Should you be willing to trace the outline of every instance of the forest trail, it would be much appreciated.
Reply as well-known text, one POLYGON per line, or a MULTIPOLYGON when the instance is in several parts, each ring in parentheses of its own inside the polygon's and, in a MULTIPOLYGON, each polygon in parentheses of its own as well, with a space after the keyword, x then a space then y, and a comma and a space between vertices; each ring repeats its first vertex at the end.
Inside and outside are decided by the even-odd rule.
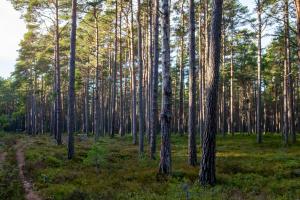
POLYGON ((16 157, 18 165, 19 171, 19 176, 23 185, 23 187, 25 191, 25 199, 28 200, 41 200, 41 198, 33 191, 33 187, 31 182, 25 177, 24 172, 25 161, 24 154, 24 146, 21 142, 17 141, 17 143, 15 147, 16 149, 16 157))

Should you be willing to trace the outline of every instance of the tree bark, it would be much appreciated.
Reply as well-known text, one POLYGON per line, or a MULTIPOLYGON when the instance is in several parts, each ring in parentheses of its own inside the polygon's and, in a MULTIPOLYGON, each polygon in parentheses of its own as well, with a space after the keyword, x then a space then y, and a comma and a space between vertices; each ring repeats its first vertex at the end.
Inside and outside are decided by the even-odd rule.
POLYGON ((208 67, 207 88, 206 105, 207 109, 206 111, 205 126, 203 138, 202 157, 201 165, 200 182, 203 185, 214 185, 216 182, 216 178, 215 174, 216 168, 215 164, 216 148, 217 117, 218 88, 219 72, 220 59, 221 39, 221 30, 222 14, 222 10, 223 0, 213 0, 213 9, 211 27, 210 48, 209 63, 208 67))
POLYGON ((130 30, 131 38, 130 43, 131 65, 131 75, 132 93, 132 128, 133 144, 136 144, 137 142, 137 130, 136 125, 137 121, 136 112, 136 79, 134 59, 134 35, 133 30, 134 32, 133 17, 133 4, 132 0, 130 0, 131 12, 131 32, 130 30))
POLYGON ((139 75, 139 153, 142 154, 144 153, 144 114, 143 109, 144 111, 143 100, 143 64, 142 45, 142 37, 141 28, 142 30, 140 17, 141 13, 140 14, 141 10, 140 6, 141 6, 140 0, 138 0, 137 22, 138 22, 138 55, 139 75))
POLYGON ((189 156, 188 163, 192 166, 196 166, 197 164, 197 160, 196 139, 196 109, 195 111, 196 105, 195 101, 196 91, 196 85, 195 58, 195 11, 194 0, 189 0, 189 54, 189 120, 188 118, 189 130, 188 148, 189 156))
POLYGON ((293 95, 293 80, 292 76, 291 67, 290 43, 289 22, 289 2, 290 1, 286 0, 284 2, 284 11, 285 9, 284 16, 284 20, 285 40, 285 59, 284 63, 285 67, 285 83, 286 89, 285 87, 285 92, 287 111, 287 121, 284 122, 288 124, 283 125, 285 126, 285 143, 287 146, 288 140, 288 134, 290 134, 292 138, 292 142, 295 143, 296 141, 295 125, 294 120, 294 111, 293 100, 294 102, 293 95))
POLYGON ((120 117, 120 127, 119 132, 122 137, 125 135, 124 122, 124 107, 123 90, 123 72, 122 55, 122 50, 123 52, 122 45, 122 31, 121 33, 122 27, 122 0, 121 0, 120 5, 121 9, 120 7, 119 24, 119 60, 120 60, 119 64, 120 68, 119 66, 120 86, 120 117))
POLYGON ((95 100, 95 116, 94 123, 95 131, 94 129, 95 134, 95 138, 96 142, 99 138, 100 136, 100 97, 100 88, 99 79, 100 75, 99 56, 99 31, 97 15, 97 10, 95 5, 94 9, 95 29, 95 36, 96 42, 95 46, 96 54, 96 78, 95 76, 96 81, 95 100))
POLYGON ((112 114, 111 119, 110 136, 113 137, 114 137, 116 118, 116 85, 117 67, 117 59, 118 43, 117 39, 118 31, 118 0, 116 0, 115 11, 115 30, 114 49, 114 57, 113 74, 113 82, 112 97, 111 112, 112 114))
MULTIPOLYGON (((206 72, 209 64, 209 60, 210 42, 210 36, 209 17, 209 0, 205 0, 204 5, 204 15, 205 33, 205 41, 204 64, 202 70, 202 112, 202 119, 204 120, 206 113, 206 106, 205 108, 206 102, 206 79, 206 72)), ((202 125, 202 130, 200 131, 201 137, 201 147, 202 145, 204 130, 204 121, 202 125)))
POLYGON ((84 130, 84 134, 85 132, 86 136, 88 136, 89 130, 89 69, 88 71, 85 83, 85 92, 84 107, 85 105, 84 112, 84 125, 85 123, 84 130))
POLYGON ((56 85, 55 83, 56 91, 56 116, 56 140, 58 145, 61 145, 62 143, 61 134, 62 136, 62 119, 61 112, 62 108, 61 101, 61 94, 60 67, 60 47, 59 42, 60 38, 59 31, 59 27, 58 4, 58 0, 55 0, 55 54, 56 60, 55 58, 56 80, 56 85))
MULTIPOLYGON (((297 25, 297 39, 298 47, 297 51, 298 55, 298 68, 300 72, 300 2, 299 0, 293 0, 295 1, 296 9, 297 25)), ((299 80, 300 78, 300 73, 299 74, 299 80)))
POLYGON ((258 23, 258 27, 257 46, 258 50, 257 61, 257 93, 256 112, 256 129, 257 139, 257 143, 261 143, 262 141, 261 121, 261 65, 262 49, 261 45, 262 33, 262 18, 261 20, 262 9, 261 0, 258 0, 257 3, 257 7, 258 23))
POLYGON ((171 120, 172 112, 171 114, 172 104, 172 89, 170 69, 170 23, 169 0, 163 0, 162 3, 162 14, 161 12, 162 19, 161 23, 162 27, 162 74, 163 78, 162 87, 162 100, 161 123, 161 149, 160 154, 159 173, 167 175, 171 174, 171 147, 170 140, 171 124, 171 120))
MULTIPOLYGON (((231 41, 231 48, 230 65, 230 124, 229 122, 230 127, 229 130, 232 135, 234 135, 234 117, 233 112, 234 114, 233 105, 234 107, 233 103, 234 105, 233 98, 233 81, 234 69, 233 52, 233 41, 231 41)), ((233 40, 233 37, 230 39, 233 40)))
MULTIPOLYGON (((297 25, 297 43, 298 49, 297 47, 298 61, 298 85, 299 87, 300 77, 300 2, 299 0, 295 0, 296 9, 297 25)), ((300 116, 299 112, 297 112, 298 116, 298 129, 300 126, 300 116)), ((298 92, 298 102, 300 97, 300 92, 298 92)), ((298 110, 300 109, 298 105, 298 110)), ((296 141, 296 138, 295 139, 296 141)))
POLYGON ((202 60, 203 54, 202 48, 203 44, 202 42, 201 25, 201 12, 199 12, 199 131, 201 142, 202 145, 202 141, 203 125, 203 112, 204 114, 203 105, 203 69, 204 67, 203 62, 203 58, 202 60))
POLYGON ((184 0, 182 1, 181 12, 181 29, 180 48, 180 82, 179 101, 179 107, 178 126, 179 134, 182 136, 184 133, 184 22, 185 24, 184 17, 184 2, 185 2, 184 0))
POLYGON ((72 0, 72 22, 71 26, 70 43, 70 50, 69 71, 69 89, 68 110, 68 159, 72 159, 74 156, 74 146, 75 116, 75 66, 76 46, 76 29, 77 23, 76 25, 77 11, 77 0, 72 0))
POLYGON ((222 40, 223 45, 223 49, 222 54, 223 54, 222 65, 222 74, 223 72, 222 81, 222 124, 221 130, 223 138, 225 136, 226 120, 226 100, 225 79, 225 75, 226 57, 226 45, 225 47, 226 37, 224 23, 224 19, 223 21, 223 38, 222 36, 223 42, 222 40))
POLYGON ((150 118, 151 122, 150 127, 150 157, 155 160, 156 146, 156 137, 158 130, 158 102, 157 104, 158 96, 158 75, 159 55, 159 0, 155 0, 155 9, 154 30, 154 39, 153 48, 154 52, 153 73, 152 87, 151 98, 151 113, 150 118))
POLYGON ((152 100, 153 84, 153 57, 154 59, 153 50, 153 17, 152 8, 154 4, 153 5, 153 0, 148 0, 149 20, 149 50, 148 48, 149 54, 149 63, 148 63, 149 65, 148 70, 149 68, 148 74, 149 72, 148 85, 148 135, 149 133, 148 138, 149 145, 151 142, 151 128, 154 126, 150 124, 152 123, 151 117, 153 98, 152 100))

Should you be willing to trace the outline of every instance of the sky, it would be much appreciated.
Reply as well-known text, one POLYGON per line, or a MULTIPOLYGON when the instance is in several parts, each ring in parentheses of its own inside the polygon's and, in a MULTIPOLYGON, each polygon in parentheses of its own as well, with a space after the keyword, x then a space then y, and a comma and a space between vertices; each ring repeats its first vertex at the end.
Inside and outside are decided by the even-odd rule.
MULTIPOLYGON (((18 51, 19 47, 18 45, 26 31, 26 26, 24 22, 21 18, 20 12, 16 11, 8 0, 0 0, 0 25, 1 29, 0 34, 0 77, 4 77, 6 78, 10 76, 11 72, 13 72, 15 63, 18 56, 18 51)), ((253 11, 254 6, 255 8, 254 0, 240 0, 241 3, 248 6, 250 12, 253 11)))
POLYGON ((14 67, 18 54, 17 50, 20 49, 18 45, 26 31, 26 26, 24 22, 20 17, 20 13, 14 9, 10 2, 6 0, 0 0, 0 25, 1 29, 0 34, 0 76, 6 78, 10 76, 10 74, 14 69, 14 67))

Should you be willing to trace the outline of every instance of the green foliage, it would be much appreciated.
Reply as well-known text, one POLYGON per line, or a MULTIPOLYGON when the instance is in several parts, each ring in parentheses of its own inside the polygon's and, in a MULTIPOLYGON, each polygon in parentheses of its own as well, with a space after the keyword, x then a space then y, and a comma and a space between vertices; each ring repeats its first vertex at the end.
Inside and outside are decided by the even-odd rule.
POLYGON ((9 124, 9 119, 7 115, 0 115, 0 130, 4 130, 4 129, 8 128, 9 124))
POLYGON ((104 165, 106 162, 105 156, 107 155, 107 149, 106 149, 102 146, 100 141, 92 146, 91 150, 88 151, 86 159, 84 160, 84 164, 89 165, 96 167, 97 171, 99 171, 101 165, 104 165))

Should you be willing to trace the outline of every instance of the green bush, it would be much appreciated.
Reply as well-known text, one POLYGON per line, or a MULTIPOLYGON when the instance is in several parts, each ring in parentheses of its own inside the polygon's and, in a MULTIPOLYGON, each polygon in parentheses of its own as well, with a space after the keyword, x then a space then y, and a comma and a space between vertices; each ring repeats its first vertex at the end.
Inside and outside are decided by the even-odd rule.
POLYGON ((9 119, 7 115, 0 115, 0 130, 3 130, 9 127, 9 119))
POLYGON ((103 148, 100 143, 95 143, 89 151, 88 150, 87 157, 83 160, 84 164, 88 166, 92 166, 96 167, 97 173, 99 170, 101 165, 104 165, 106 161, 105 158, 105 157, 107 154, 107 149, 103 148))

